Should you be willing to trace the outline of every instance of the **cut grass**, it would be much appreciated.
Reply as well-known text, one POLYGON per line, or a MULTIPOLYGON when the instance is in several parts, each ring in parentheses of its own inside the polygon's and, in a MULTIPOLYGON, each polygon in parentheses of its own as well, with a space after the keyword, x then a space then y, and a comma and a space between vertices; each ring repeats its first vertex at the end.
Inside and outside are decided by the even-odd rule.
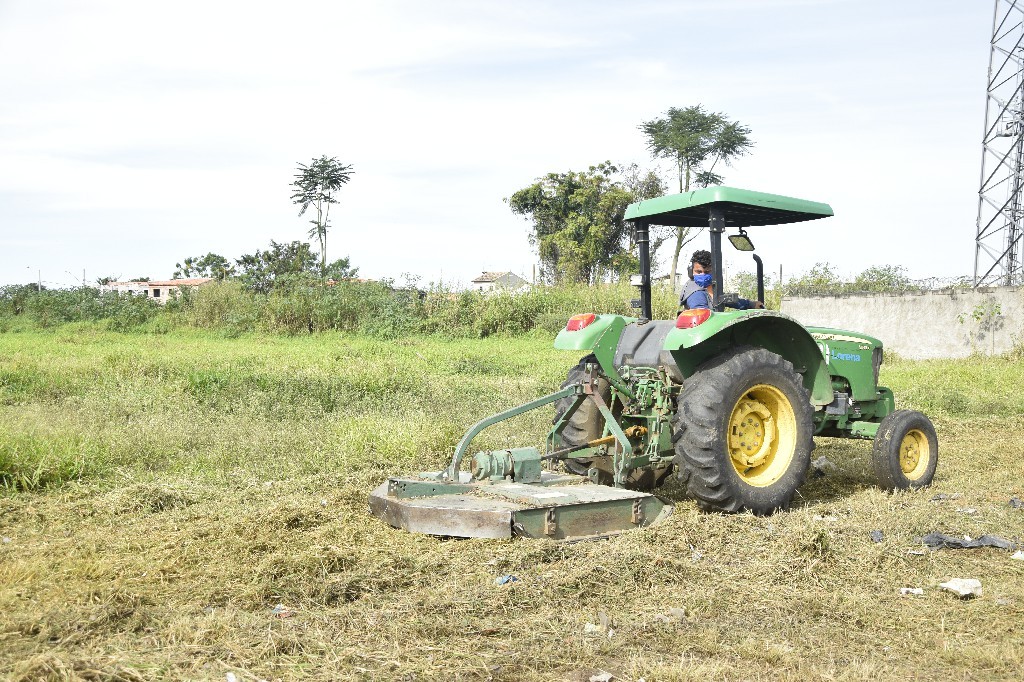
MULTIPOLYGON (((625 680, 939 678, 1014 679, 1024 663, 1024 635, 1019 627, 1024 565, 998 550, 916 552, 928 531, 1024 538, 1024 511, 1008 507, 1009 497, 1022 495, 1016 428, 1023 412, 1014 392, 1024 378, 1021 364, 995 359, 954 362, 895 362, 882 370, 901 407, 927 408, 938 426, 941 452, 935 487, 928 491, 887 495, 872 485, 869 443, 821 438, 818 451, 837 466, 803 487, 793 511, 769 517, 703 515, 671 485, 663 493, 678 502, 674 516, 658 526, 597 543, 559 545, 546 541, 444 541, 391 530, 366 513, 366 494, 389 475, 441 467, 466 427, 483 416, 555 389, 577 357, 552 350, 546 337, 444 341, 416 338, 389 344, 355 336, 221 338, 209 334, 176 332, 159 336, 0 334, 0 473, 7 488, 0 501, 0 556, 0 675, 15 679, 223 679, 228 671, 243 679, 411 679, 584 680, 603 669, 625 680), (986 590, 981 599, 963 602, 939 591, 938 583, 953 577, 978 577, 986 590), (604 614, 613 633, 586 633, 604 614), (923 587, 924 597, 900 597, 899 587, 923 587), (930 501, 935 492, 960 493, 957 500, 930 501), (494 579, 510 573, 518 581, 499 587, 494 579), (673 607, 686 609, 686 618, 665 617, 673 607), (886 538, 876 545, 868 535, 877 528, 886 538), (273 614, 280 603, 291 617, 273 614)), ((551 421, 540 411, 481 436, 479 448, 538 442, 551 421)))

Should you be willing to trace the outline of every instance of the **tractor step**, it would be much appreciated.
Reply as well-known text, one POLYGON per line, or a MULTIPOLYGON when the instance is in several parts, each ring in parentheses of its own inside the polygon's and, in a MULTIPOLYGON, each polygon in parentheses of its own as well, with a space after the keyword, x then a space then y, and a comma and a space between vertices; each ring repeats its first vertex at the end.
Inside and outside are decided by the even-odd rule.
POLYGON ((586 477, 545 472, 538 483, 518 483, 510 480, 490 481, 474 481, 469 473, 460 473, 459 483, 443 481, 439 473, 427 473, 418 478, 391 478, 372 492, 369 498, 370 512, 395 528, 432 535, 465 538, 507 538, 518 537, 547 538, 559 541, 575 541, 603 538, 656 523, 671 514, 672 506, 651 494, 594 484, 586 477))

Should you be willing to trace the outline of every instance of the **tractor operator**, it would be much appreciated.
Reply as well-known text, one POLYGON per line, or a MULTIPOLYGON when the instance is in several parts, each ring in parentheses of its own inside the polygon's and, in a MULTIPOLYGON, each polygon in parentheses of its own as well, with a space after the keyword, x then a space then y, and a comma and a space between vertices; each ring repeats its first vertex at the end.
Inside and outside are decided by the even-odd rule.
MULTIPOLYGON (((691 277, 684 288, 680 298, 680 309, 712 308, 711 304, 713 297, 712 257, 710 252, 705 250, 698 250, 693 253, 688 273, 691 277)), ((762 302, 739 298, 734 302, 728 302, 724 305, 741 310, 745 310, 753 308, 764 308, 762 302)))

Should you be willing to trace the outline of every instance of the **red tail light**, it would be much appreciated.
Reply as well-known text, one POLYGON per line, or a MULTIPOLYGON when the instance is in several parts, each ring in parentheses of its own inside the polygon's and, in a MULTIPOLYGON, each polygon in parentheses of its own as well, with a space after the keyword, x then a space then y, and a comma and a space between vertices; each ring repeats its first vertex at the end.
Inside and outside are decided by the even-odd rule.
POLYGON ((583 314, 575 315, 569 319, 565 329, 568 331, 578 331, 588 326, 596 320, 596 315, 592 313, 587 313, 583 314))
POLYGON ((682 329, 695 328, 711 317, 711 310, 704 308, 698 308, 696 309, 685 310, 677 317, 676 324, 677 328, 682 329))

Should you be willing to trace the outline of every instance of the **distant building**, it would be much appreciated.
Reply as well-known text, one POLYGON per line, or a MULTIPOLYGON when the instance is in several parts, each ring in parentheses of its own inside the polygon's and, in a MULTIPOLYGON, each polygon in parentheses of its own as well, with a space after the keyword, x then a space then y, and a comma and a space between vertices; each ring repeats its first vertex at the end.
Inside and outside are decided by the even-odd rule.
MULTIPOLYGON (((684 266, 681 272, 677 272, 674 289, 677 293, 681 293, 686 284, 689 279, 689 276, 684 266)), ((667 273, 663 275, 653 277, 653 282, 658 283, 664 286, 668 286, 671 280, 670 273, 667 273)))
POLYGON ((471 282, 473 289, 482 292, 487 292, 501 289, 508 290, 517 290, 527 285, 527 281, 512 272, 484 272, 471 282))
POLYGON ((192 278, 161 281, 143 281, 111 282, 100 287, 101 291, 114 291, 142 295, 148 297, 161 304, 165 304, 169 298, 179 295, 181 288, 187 287, 191 289, 195 289, 214 280, 214 278, 192 278))

